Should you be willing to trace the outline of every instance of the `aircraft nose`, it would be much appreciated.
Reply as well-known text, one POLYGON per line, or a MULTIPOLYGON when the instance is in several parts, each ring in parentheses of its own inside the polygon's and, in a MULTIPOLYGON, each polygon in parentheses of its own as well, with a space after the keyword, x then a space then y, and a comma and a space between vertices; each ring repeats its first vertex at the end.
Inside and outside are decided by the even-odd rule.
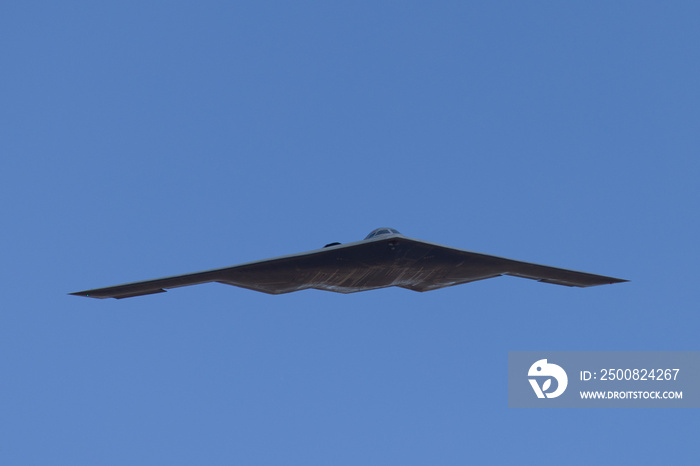
POLYGON ((396 234, 400 234, 397 229, 386 227, 381 227, 376 229, 369 233, 365 239, 368 239, 383 235, 396 234))

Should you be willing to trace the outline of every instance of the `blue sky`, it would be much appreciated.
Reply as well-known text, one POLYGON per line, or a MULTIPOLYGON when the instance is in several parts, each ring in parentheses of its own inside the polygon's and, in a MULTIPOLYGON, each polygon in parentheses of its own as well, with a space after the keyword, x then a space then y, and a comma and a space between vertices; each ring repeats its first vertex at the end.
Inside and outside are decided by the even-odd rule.
POLYGON ((0 309, 0 459, 3 464, 302 464, 306 465, 518 463, 557 460, 567 463, 695 463, 699 422, 694 410, 516 410, 507 408, 507 352, 515 350, 698 350, 697 294, 700 115, 700 42, 696 25, 700 10, 695 2, 587 2, 578 5, 549 2, 54 2, 26 1, 0 6, 0 172, 3 304, 0 309), (72 291, 224 266, 358 240, 378 226, 392 226, 408 236, 476 251, 629 279, 631 283, 576 290, 514 278, 501 278, 425 293, 391 289, 348 295, 309 290, 277 297, 212 283, 134 299, 97 301, 66 295, 72 291))

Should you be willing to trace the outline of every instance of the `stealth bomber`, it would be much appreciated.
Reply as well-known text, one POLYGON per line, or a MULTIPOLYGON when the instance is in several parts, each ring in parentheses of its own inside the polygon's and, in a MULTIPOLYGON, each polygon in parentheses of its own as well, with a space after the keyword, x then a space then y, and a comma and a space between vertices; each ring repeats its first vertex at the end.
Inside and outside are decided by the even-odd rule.
POLYGON ((236 286, 271 294, 281 294, 308 289, 316 289, 344 293, 351 293, 395 286, 421 292, 507 275, 531 279, 546 283, 575 287, 585 287, 624 282, 627 280, 504 258, 445 246, 404 236, 393 228, 377 228, 363 240, 346 244, 330 243, 320 249, 222 268, 166 277, 71 293, 72 295, 103 299, 108 298, 120 299, 164 292, 168 289, 213 282, 236 286))

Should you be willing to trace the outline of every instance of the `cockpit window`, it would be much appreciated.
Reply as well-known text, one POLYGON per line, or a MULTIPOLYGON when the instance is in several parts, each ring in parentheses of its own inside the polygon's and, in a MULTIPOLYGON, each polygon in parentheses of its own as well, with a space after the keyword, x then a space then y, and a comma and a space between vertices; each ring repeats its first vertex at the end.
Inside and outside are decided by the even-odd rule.
POLYGON ((376 237, 382 235, 396 234, 400 234, 398 231, 392 228, 379 228, 374 230, 364 239, 368 239, 376 237))

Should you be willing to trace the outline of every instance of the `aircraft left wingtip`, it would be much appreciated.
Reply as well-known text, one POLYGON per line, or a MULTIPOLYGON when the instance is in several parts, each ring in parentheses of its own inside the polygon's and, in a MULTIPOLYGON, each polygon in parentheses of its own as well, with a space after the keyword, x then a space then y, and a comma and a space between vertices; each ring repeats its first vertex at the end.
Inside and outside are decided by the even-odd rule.
POLYGON ((82 292, 76 292, 68 293, 68 295, 78 296, 85 297, 90 297, 97 298, 97 296, 91 296, 88 292, 84 291, 80 291, 82 292))

